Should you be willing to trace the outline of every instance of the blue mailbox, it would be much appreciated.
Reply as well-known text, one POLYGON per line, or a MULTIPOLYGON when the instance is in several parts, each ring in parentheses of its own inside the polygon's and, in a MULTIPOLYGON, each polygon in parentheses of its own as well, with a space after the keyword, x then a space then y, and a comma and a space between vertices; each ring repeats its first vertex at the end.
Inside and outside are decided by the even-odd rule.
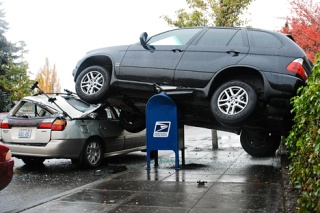
POLYGON ((158 150, 173 150, 175 153, 175 165, 176 169, 179 169, 179 150, 183 151, 182 152, 182 164, 185 165, 184 154, 184 125, 181 118, 180 118, 177 106, 173 100, 165 93, 161 93, 155 95, 150 98, 147 104, 146 109, 146 116, 147 152, 147 169, 150 169, 150 157, 151 151, 155 151, 155 166, 158 166, 158 150))

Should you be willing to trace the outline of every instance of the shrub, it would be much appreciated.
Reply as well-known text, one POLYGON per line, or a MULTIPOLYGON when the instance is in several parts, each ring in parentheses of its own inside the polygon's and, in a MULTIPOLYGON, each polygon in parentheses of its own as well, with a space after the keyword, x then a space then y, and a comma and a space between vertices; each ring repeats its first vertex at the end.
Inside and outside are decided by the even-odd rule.
POLYGON ((289 158, 292 159, 289 170, 291 184, 295 187, 299 189, 300 195, 298 202, 299 212, 320 212, 320 133, 320 58, 320 54, 318 54, 314 65, 313 72, 307 81, 306 86, 299 89, 298 91, 298 95, 291 99, 291 103, 293 107, 292 111, 294 115, 294 125, 288 136, 285 140, 285 144, 290 154, 289 158))

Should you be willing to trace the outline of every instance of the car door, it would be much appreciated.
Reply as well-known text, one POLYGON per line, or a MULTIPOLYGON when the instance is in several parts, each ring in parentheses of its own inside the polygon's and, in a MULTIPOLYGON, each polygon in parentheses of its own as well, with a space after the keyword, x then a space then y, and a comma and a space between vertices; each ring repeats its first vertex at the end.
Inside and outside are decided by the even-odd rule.
POLYGON ((186 50, 177 67, 174 79, 175 86, 182 86, 202 88, 206 86, 215 73, 227 67, 235 65, 246 56, 249 50, 248 42, 245 33, 239 28, 209 28, 205 33, 190 44, 186 50))
POLYGON ((106 108, 101 108, 96 111, 98 113, 99 123, 99 131, 103 139, 107 153, 118 151, 120 151, 124 149, 124 145, 125 139, 124 132, 125 132, 120 122, 113 113, 115 112, 111 110, 111 106, 106 108))
POLYGON ((173 85, 174 71, 184 52, 190 39, 194 37, 202 28, 190 28, 188 29, 178 29, 165 32, 154 36, 149 39, 147 43, 149 49, 145 48, 139 44, 131 45, 128 49, 120 65, 120 74, 117 78, 122 79, 134 81, 156 83, 160 85, 173 85))

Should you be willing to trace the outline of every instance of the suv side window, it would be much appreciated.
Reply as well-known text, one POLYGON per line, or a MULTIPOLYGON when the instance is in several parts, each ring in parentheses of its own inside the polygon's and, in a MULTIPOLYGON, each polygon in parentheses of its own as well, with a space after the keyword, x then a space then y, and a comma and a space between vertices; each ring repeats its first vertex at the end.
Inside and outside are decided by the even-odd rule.
POLYGON ((241 30, 237 29, 226 29, 218 28, 216 29, 209 29, 201 38, 196 45, 215 46, 244 46, 243 43, 241 32, 241 30))
POLYGON ((250 38, 250 44, 252 47, 265 48, 280 48, 283 44, 281 40, 272 34, 271 33, 253 30, 248 30, 249 40, 250 38))
POLYGON ((150 45, 184 45, 188 43, 188 41, 200 31, 203 29, 201 28, 188 28, 184 29, 178 29, 170 31, 165 32, 154 36, 149 39, 147 43, 150 45))

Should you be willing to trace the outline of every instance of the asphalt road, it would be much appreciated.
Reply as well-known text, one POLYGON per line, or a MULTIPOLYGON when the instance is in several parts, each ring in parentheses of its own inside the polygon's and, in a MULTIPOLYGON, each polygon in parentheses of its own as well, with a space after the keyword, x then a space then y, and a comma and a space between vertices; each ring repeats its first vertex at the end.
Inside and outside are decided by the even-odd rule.
POLYGON ((84 170, 75 165, 71 164, 71 160, 63 159, 60 160, 56 159, 46 160, 43 166, 35 168, 27 166, 19 159, 14 158, 15 162, 14 175, 13 179, 9 185, 0 192, 0 213, 5 212, 22 207, 34 202, 45 199, 58 194, 75 188, 107 177, 113 174, 126 170, 126 167, 145 166, 146 162, 145 153, 138 152, 119 157, 113 157, 104 162, 100 168, 95 170, 84 170))

